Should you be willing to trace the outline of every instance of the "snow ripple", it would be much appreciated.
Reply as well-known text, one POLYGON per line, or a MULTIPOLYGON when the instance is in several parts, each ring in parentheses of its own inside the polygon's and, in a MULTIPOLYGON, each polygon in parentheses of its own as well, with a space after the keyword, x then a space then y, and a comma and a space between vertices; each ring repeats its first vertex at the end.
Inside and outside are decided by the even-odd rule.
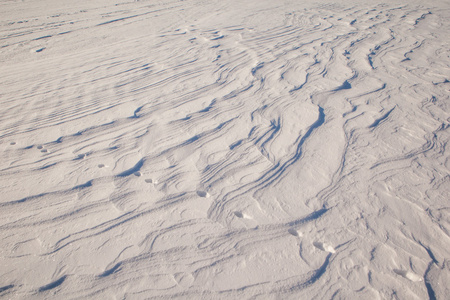
POLYGON ((111 3, 99 0, 43 9, 37 4, 23 12, 21 4, 11 1, 0 4, 8 14, 1 25, 2 90, 0 97, 1 178, 0 221, 2 263, 0 297, 35 298, 169 298, 335 298, 358 299, 394 298, 446 298, 450 273, 448 261, 449 233, 449 114, 448 97, 449 43, 448 8, 385 4, 318 4, 313 7, 257 1, 238 6, 234 3, 179 1, 111 3))

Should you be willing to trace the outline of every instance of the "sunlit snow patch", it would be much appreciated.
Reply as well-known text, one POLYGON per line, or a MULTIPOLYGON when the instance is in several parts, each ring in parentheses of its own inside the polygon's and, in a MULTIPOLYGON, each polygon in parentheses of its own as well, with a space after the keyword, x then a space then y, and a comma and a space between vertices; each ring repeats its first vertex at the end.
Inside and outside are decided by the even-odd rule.
POLYGON ((321 250, 326 252, 335 253, 335 249, 330 245, 326 243, 322 242, 314 242, 313 245, 317 248, 321 250))
POLYGON ((412 272, 404 270, 396 269, 392 270, 397 274, 405 278, 411 280, 409 281, 418 282, 423 281, 423 278, 416 274, 412 272))

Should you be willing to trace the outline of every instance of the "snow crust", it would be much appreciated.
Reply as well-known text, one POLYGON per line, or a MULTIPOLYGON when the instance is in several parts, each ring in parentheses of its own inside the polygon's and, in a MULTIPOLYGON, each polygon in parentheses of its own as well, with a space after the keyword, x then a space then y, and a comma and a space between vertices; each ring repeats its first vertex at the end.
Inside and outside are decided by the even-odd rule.
POLYGON ((450 90, 450 6, 448 1, 379 2, 375 1, 198 1, 111 1, 1 0, 0 6, 0 297, 7 299, 357 299, 450 299, 450 158, 449 154, 450 90))

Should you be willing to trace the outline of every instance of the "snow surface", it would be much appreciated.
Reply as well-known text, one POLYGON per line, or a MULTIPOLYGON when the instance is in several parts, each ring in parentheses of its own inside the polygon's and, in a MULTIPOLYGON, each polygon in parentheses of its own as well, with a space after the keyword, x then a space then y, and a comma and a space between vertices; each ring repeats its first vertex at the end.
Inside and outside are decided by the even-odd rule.
POLYGON ((446 1, 322 1, 210 0, 119 1, 3 0, 0 6, 0 297, 7 299, 169 299, 450 299, 450 158, 449 154, 450 90, 450 3, 446 1))

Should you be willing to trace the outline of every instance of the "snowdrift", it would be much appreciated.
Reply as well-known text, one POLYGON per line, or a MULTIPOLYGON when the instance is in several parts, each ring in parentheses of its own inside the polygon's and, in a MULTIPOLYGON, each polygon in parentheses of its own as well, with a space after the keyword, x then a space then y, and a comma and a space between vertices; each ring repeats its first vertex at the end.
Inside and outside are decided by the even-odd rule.
POLYGON ((172 299, 448 299, 450 292, 450 212, 449 99, 450 57, 450 14, 448 2, 385 3, 342 1, 331 3, 292 1, 79 1, 1 1, 0 5, 0 260, 0 297, 7 299, 172 299))

